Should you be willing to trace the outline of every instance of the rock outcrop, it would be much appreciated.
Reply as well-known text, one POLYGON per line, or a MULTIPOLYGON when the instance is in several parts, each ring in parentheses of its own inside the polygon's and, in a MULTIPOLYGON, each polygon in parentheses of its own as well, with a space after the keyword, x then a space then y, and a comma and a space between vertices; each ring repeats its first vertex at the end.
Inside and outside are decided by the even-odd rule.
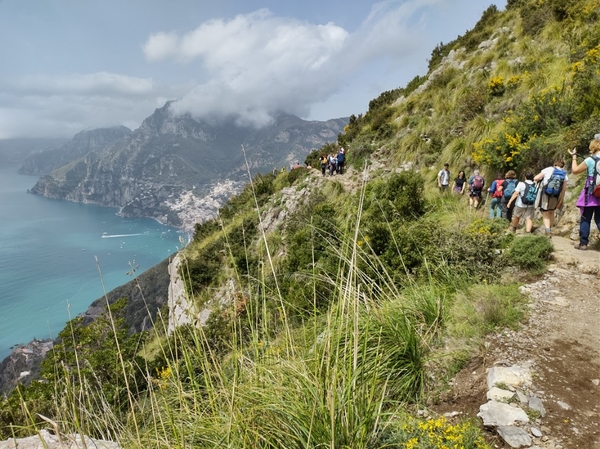
POLYGON ((39 373, 40 365, 47 353, 53 346, 53 340, 45 339, 47 340, 34 340, 24 345, 19 345, 14 348, 9 356, 4 359, 0 365, 0 393, 7 393, 13 390, 18 383, 27 384, 37 377, 39 373))

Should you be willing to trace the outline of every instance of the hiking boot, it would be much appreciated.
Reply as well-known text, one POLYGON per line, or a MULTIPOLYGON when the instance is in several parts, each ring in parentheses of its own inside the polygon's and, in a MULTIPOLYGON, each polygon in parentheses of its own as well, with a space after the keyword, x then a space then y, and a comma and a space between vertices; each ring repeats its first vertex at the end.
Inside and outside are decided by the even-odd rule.
POLYGON ((510 225, 508 229, 509 232, 512 233, 516 233, 516 228, 514 226, 510 225))
POLYGON ((576 244, 574 247, 575 249, 584 251, 587 250, 587 245, 576 244))

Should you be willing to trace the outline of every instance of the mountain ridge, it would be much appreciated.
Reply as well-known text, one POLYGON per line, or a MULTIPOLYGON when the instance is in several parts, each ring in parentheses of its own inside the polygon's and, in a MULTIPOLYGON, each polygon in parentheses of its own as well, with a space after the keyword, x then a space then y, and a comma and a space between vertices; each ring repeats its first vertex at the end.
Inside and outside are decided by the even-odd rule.
MULTIPOLYGON (((270 125, 259 129, 235 127, 233 121, 213 125, 195 120, 189 115, 173 116, 168 108, 172 103, 168 102, 145 119, 136 131, 126 132, 127 128, 120 128, 123 135, 115 139, 103 138, 106 145, 92 146, 90 140, 92 136, 108 132, 100 130, 79 135, 79 141, 86 135, 88 144, 83 147, 74 140, 46 157, 52 160, 44 166, 63 165, 40 179, 29 192, 53 198, 119 208, 123 216, 156 218, 165 224, 176 227, 187 226, 183 219, 168 204, 193 195, 193 203, 200 202, 211 190, 233 188, 226 197, 236 193, 240 182, 247 182, 247 173, 266 172, 278 167, 291 165, 292 161, 302 160, 310 151, 336 139, 347 123, 347 119, 334 119, 324 122, 306 121, 294 116, 279 114, 270 125)), ((22 167, 22 172, 35 172, 43 170, 32 168, 33 162, 29 162, 22 167)), ((206 214, 199 212, 198 220, 207 219, 206 214)), ((42 159, 42 153, 29 161, 42 159)), ((222 204, 222 195, 217 195, 217 200, 222 204)))

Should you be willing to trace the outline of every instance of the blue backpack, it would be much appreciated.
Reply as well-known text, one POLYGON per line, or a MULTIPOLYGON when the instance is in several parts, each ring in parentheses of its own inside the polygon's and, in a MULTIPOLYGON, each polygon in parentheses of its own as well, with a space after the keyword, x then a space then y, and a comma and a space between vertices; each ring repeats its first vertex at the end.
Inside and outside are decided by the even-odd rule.
POLYGON ((525 206, 534 205, 537 197, 538 189, 538 184, 530 183, 525 183, 525 188, 521 196, 521 201, 525 206))
POLYGON ((562 190, 566 175, 566 171, 559 168, 555 168, 546 185, 544 192, 548 195, 554 197, 558 197, 562 190))
POLYGON ((518 180, 516 179, 507 179, 506 182, 506 186, 503 190, 503 196, 504 200, 509 201, 513 194, 515 190, 518 180))

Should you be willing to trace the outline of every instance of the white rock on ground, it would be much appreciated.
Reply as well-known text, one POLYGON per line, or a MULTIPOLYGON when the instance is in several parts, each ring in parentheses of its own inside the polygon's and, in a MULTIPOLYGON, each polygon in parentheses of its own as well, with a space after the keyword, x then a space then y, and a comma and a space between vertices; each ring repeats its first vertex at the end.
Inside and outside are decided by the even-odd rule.
POLYGON ((511 426, 518 422, 525 423, 529 422, 529 417, 521 408, 512 406, 508 404, 497 402, 492 400, 480 406, 480 412, 476 415, 483 420, 484 427, 511 426))
POLYGON ((46 430, 40 430, 39 435, 16 439, 11 439, 4 441, 0 441, 0 449, 77 449, 81 448, 108 449, 122 449, 118 443, 104 440, 98 440, 90 438, 86 436, 82 437, 79 435, 63 435, 59 436, 52 434, 46 430))

